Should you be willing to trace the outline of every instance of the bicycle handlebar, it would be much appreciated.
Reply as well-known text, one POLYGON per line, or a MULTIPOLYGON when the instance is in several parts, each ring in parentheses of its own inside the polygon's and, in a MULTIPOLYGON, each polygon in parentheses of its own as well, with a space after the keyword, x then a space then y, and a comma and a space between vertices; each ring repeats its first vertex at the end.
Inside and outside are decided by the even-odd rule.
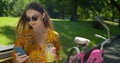
POLYGON ((107 31, 108 39, 110 39, 110 31, 107 25, 105 24, 104 23, 102 18, 96 14, 95 13, 94 17, 97 21, 101 23, 106 29, 107 31))
POLYGON ((104 45, 108 43, 110 43, 110 39, 108 37, 108 39, 100 35, 96 34, 94 35, 99 38, 106 40, 101 43, 101 48, 100 49, 102 50, 104 45))
POLYGON ((95 34, 96 38, 97 37, 105 40, 108 39, 98 34, 95 34))

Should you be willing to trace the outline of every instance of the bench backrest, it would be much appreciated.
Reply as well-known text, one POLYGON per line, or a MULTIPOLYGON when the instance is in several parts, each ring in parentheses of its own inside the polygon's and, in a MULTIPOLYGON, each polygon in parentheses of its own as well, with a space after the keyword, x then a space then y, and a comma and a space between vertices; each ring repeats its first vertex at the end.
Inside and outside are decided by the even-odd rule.
POLYGON ((2 46, 0 46, 0 63, 12 63, 12 52, 14 45, 13 43, 12 45, 2 46))

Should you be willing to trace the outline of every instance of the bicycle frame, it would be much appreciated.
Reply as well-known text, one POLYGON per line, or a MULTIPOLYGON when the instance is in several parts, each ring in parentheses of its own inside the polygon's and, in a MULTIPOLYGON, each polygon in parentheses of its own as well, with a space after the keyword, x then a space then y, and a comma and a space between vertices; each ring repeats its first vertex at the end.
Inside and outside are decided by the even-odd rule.
MULTIPOLYGON (((90 60, 95 60, 94 58, 95 56, 97 60, 98 59, 96 62, 96 63, 101 62, 99 63, 103 63, 103 59, 101 59, 102 57, 103 51, 103 47, 108 41, 109 43, 109 39, 105 39, 105 41, 101 44, 101 48, 99 49, 94 49, 91 53, 87 61, 87 63, 90 63, 95 62, 90 60), (92 58, 92 56, 93 56, 93 57, 92 58)), ((73 62, 75 59, 80 59, 80 63, 84 63, 84 59, 85 55, 86 55, 84 51, 82 49, 82 52, 80 52, 71 58, 70 57, 70 62, 69 63, 73 62)), ((71 49, 76 49, 78 52, 79 48, 78 47, 74 47, 71 49)), ((99 36, 100 36, 100 35, 99 34, 99 36)))
POLYGON ((84 57, 85 55, 83 51, 81 52, 80 53, 75 55, 75 56, 71 58, 69 63, 72 63, 70 62, 75 61, 73 60, 77 58, 81 59, 80 63, 84 63, 83 59, 84 61, 84 57))
MULTIPOLYGON (((84 63, 84 60, 83 62, 85 54, 83 50, 84 50, 85 47, 82 47, 82 51, 81 49, 82 53, 81 51, 80 53, 79 46, 86 46, 84 45, 78 45, 80 44, 84 44, 88 45, 90 41, 88 39, 80 37, 77 37, 76 36, 75 41, 77 44, 77 46, 73 47, 70 52, 74 51, 75 49, 76 51, 78 54, 77 54, 71 58, 70 59, 69 63, 73 62, 75 59, 79 59, 76 61, 78 62, 80 58, 80 63, 84 63), (79 40, 78 41, 78 39, 79 39, 79 40), (79 41, 80 41, 80 42, 79 43, 79 41)), ((68 62, 68 61, 67 60, 67 62, 68 62)))
MULTIPOLYGON (((103 48, 105 44, 112 42, 110 41, 110 31, 109 31, 109 28, 104 24, 104 22, 103 22, 102 18, 99 17, 96 13, 94 17, 98 22, 100 22, 106 29, 107 31, 108 38, 106 38, 102 36, 97 34, 95 34, 95 36, 102 39, 104 39, 104 41, 101 43, 100 48, 94 49, 92 50, 92 52, 90 52, 90 54, 87 60, 86 63, 103 63, 104 61, 103 61, 103 48), (96 60, 97 59, 97 60, 96 60)), ((77 63, 79 62, 79 63, 84 63, 84 58, 86 54, 85 54, 84 49, 81 52, 77 52, 77 54, 75 55, 72 58, 70 58, 70 61, 69 58, 67 58, 67 63, 69 62, 69 63, 72 63, 74 60, 79 59, 79 60, 77 60, 77 63)), ((74 51, 75 49, 76 51, 80 51, 79 49, 79 46, 76 47, 73 47, 70 52, 74 51)), ((83 44, 82 41, 80 39, 79 42, 81 41, 81 43, 79 43, 77 42, 78 45, 82 45, 83 44)), ((70 57, 68 56, 68 57, 70 57)), ((75 40, 74 40, 75 41, 75 40)), ((78 41, 78 40, 77 40, 78 41)), ((70 55, 70 54, 69 54, 70 55)))

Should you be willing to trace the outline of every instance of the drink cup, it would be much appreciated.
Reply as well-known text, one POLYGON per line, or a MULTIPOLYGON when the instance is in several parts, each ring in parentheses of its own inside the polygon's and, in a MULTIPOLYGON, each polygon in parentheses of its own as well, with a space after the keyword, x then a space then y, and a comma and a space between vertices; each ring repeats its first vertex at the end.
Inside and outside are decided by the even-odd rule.
POLYGON ((46 55, 46 59, 48 63, 53 63, 55 58, 54 59, 54 54, 52 52, 52 48, 54 48, 54 45, 52 44, 47 44, 46 53, 45 51, 46 55))

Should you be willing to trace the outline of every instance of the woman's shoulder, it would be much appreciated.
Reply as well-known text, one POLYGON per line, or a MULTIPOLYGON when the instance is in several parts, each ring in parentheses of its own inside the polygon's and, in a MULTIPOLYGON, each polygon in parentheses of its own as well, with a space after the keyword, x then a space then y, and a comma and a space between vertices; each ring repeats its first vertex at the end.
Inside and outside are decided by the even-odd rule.
POLYGON ((58 32, 54 30, 50 30, 50 33, 54 35, 59 35, 59 33, 58 32))
POLYGON ((50 30, 48 36, 49 43, 50 42, 55 42, 59 41, 60 37, 59 33, 54 30, 50 30))
POLYGON ((55 35, 59 35, 59 33, 54 30, 53 32, 55 35))

